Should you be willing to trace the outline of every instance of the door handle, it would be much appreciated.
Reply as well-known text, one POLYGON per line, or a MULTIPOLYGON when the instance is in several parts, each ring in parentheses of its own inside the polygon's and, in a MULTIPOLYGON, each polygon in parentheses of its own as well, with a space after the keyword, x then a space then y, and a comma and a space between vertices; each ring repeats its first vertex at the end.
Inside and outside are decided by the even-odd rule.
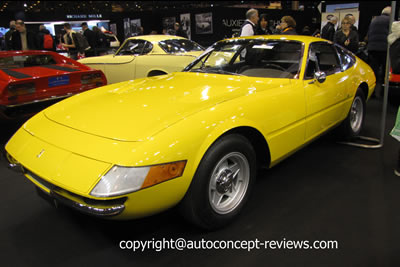
POLYGON ((307 84, 314 84, 316 81, 316 79, 314 79, 307 84))

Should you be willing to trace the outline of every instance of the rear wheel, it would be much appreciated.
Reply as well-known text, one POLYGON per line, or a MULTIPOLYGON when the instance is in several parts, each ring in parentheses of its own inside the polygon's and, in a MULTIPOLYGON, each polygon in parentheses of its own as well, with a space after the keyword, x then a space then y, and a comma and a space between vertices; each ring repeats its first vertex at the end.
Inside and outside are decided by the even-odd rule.
POLYGON ((348 115, 346 119, 341 123, 340 130, 342 137, 349 139, 353 138, 359 135, 361 131, 364 121, 366 110, 366 102, 364 94, 359 88, 354 98, 348 115))
POLYGON ((180 209, 184 217, 191 222, 200 227, 206 229, 217 229, 233 221, 235 217, 239 214, 247 200, 255 179, 256 165, 256 156, 253 148, 248 140, 244 136, 233 134, 223 137, 215 142, 205 155, 200 163, 189 189, 180 205, 180 209))

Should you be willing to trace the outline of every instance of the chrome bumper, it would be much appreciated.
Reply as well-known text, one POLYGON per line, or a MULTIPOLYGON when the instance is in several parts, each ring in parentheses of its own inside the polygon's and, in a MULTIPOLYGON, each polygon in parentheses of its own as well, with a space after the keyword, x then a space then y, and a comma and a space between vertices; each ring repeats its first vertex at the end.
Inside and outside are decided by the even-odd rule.
POLYGON ((107 206, 108 207, 94 205, 90 205, 78 202, 63 196, 51 190, 49 195, 44 191, 37 187, 36 187, 40 196, 46 200, 52 203, 57 207, 58 203, 59 203, 77 210, 82 213, 84 213, 92 216, 101 217, 110 217, 118 215, 123 212, 125 208, 124 204, 118 204, 107 206))
POLYGON ((48 192, 44 191, 43 189, 36 185, 39 196, 50 202, 56 206, 60 203, 66 206, 70 207, 88 215, 100 217, 112 217, 121 214, 125 208, 124 204, 127 198, 126 197, 112 200, 99 200, 86 198, 64 190, 48 182, 26 169, 4 150, 2 154, 6 163, 8 168, 29 177, 48 190, 48 192))

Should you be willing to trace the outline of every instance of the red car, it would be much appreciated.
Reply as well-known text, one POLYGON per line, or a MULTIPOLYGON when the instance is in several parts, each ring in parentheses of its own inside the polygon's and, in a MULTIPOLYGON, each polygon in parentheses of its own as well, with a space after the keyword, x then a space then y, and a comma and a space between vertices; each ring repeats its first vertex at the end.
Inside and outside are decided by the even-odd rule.
POLYGON ((392 70, 390 70, 389 79, 389 94, 388 99, 391 104, 396 106, 400 104, 400 74, 394 74, 393 75, 392 70))
POLYGON ((7 51, 5 52, 0 52, 0 119, 6 120, 26 117, 30 116, 44 108, 66 97, 107 84, 107 80, 101 71, 92 69, 76 61, 53 52, 47 51, 7 51))

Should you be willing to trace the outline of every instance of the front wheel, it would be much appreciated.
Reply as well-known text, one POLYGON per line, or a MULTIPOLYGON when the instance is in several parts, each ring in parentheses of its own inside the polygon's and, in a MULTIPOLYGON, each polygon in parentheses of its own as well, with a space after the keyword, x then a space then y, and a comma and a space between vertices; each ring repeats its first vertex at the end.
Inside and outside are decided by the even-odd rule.
POLYGON ((207 152, 201 161, 189 189, 180 205, 180 209, 183 216, 189 221, 202 228, 211 230, 219 228, 233 221, 242 209, 248 197, 255 179, 256 171, 256 156, 253 148, 249 141, 244 137, 240 135, 232 134, 223 137, 215 142, 207 152))
POLYGON ((348 115, 346 119, 342 123, 340 127, 341 135, 345 138, 350 139, 355 137, 359 135, 361 131, 364 121, 366 110, 366 102, 365 97, 363 92, 359 89, 356 94, 354 98, 348 115))

